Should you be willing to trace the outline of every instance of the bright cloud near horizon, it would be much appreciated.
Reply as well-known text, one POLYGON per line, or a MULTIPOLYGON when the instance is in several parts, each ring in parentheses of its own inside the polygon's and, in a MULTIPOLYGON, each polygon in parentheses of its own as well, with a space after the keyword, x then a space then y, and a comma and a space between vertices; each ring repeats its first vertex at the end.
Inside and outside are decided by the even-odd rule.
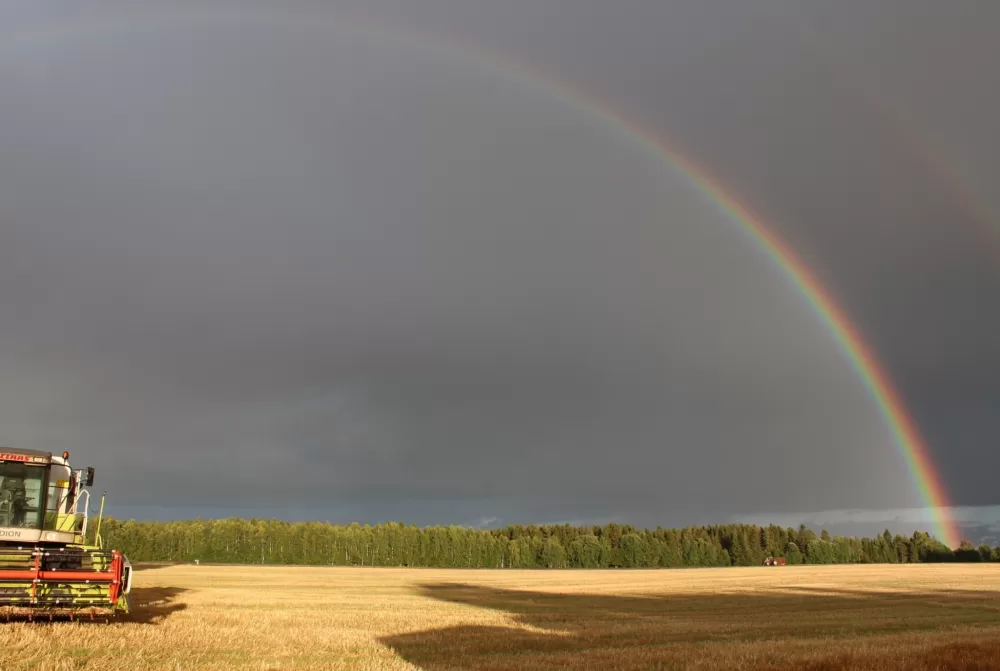
POLYGON ((630 3, 424 0, 263 4, 214 2, 135 5, 110 0, 79 5, 15 3, 0 10, 0 302, 5 316, 0 348, 0 445, 70 452, 96 469, 112 514, 156 519, 220 515, 478 525, 609 520, 645 526, 754 521, 910 532, 933 525, 884 416, 838 343, 797 289, 730 216, 652 149, 543 79, 561 80, 674 143, 780 234, 843 308, 898 388, 966 535, 996 536, 1000 371, 1000 94, 972 75, 1000 58, 986 17, 969 18, 933 2, 921 14, 856 3, 796 12, 797 25, 822 24, 829 34, 823 50, 774 16, 792 11, 777 0, 755 9, 739 2, 681 7, 630 3), (877 107, 837 82, 883 81, 877 107), (471 56, 474 48, 508 57, 541 79, 471 56), (907 110, 907 127, 886 127, 892 108, 907 110), (933 64, 922 58, 933 34, 933 64))

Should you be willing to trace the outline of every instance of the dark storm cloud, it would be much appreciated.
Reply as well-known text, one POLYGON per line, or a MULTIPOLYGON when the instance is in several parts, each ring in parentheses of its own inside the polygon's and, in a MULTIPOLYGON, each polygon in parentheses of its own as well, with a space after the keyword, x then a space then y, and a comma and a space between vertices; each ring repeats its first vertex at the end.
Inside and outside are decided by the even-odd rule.
MULTIPOLYGON (((843 355, 799 295, 723 214, 647 151, 543 89, 431 50, 320 29, 329 12, 283 5, 258 18, 131 22, 126 29, 22 43, 0 53, 0 217, 0 300, 5 316, 0 352, 2 442, 56 451, 68 447, 99 466, 104 485, 121 504, 191 510, 315 510, 314 517, 372 516, 474 523, 482 517, 543 521, 619 518, 642 523, 685 523, 739 514, 918 505, 891 436, 843 355)), ((996 459, 995 370, 1000 366, 999 273, 961 204, 883 132, 867 110, 824 76, 830 66, 773 16, 742 4, 692 3, 687 6, 424 2, 343 4, 341 11, 485 45, 614 100, 706 164, 789 240, 853 316, 909 399, 958 502, 996 504, 984 474, 996 459)), ((930 77, 907 87, 905 57, 873 50, 882 13, 867 11, 866 29, 816 13, 848 52, 866 49, 870 77, 893 73, 886 94, 904 105, 941 90, 954 104, 934 106, 927 126, 964 161, 977 195, 994 192, 992 117, 963 112, 963 89, 947 76, 945 48, 930 77)), ((10 34, 145 12, 107 3, 99 9, 75 5, 63 18, 36 8, 11 15, 10 34)), ((894 17, 900 48, 917 50, 923 22, 936 21, 936 6, 894 17)), ((980 30, 955 39, 954 69, 970 68, 980 30)), ((980 110, 997 104, 981 86, 974 91, 980 110)), ((939 31, 941 41, 962 27, 951 22, 939 31)))

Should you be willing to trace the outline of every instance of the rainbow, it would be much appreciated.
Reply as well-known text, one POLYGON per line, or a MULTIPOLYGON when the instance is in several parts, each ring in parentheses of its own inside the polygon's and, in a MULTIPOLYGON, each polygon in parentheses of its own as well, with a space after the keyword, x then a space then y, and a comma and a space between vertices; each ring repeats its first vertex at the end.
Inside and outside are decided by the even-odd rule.
MULTIPOLYGON (((915 422, 910 416, 899 394, 852 322, 788 245, 757 215, 731 195, 704 169, 682 154, 651 130, 642 127, 614 109, 610 103, 597 100, 557 79, 523 67, 509 58, 500 58, 479 47, 461 43, 452 37, 444 39, 362 19, 333 19, 327 15, 300 12, 296 17, 272 14, 263 9, 250 14, 247 8, 234 15, 199 12, 199 17, 243 21, 253 18, 268 24, 278 20, 306 31, 318 31, 324 35, 340 31, 407 44, 464 61, 521 83, 536 85, 544 92, 605 123, 644 150, 652 153, 668 167, 679 171, 742 230, 798 290, 832 335, 871 395, 892 434, 920 497, 930 512, 936 537, 950 547, 957 548, 960 536, 957 523, 950 515, 951 504, 915 422)), ((126 19, 120 14, 100 21, 68 22, 32 31, 24 31, 0 43, 0 51, 27 44, 47 43, 75 36, 95 36, 157 26, 164 19, 176 21, 177 15, 142 15, 126 19)))
POLYGON ((804 264, 781 238, 747 207, 728 194, 709 173, 679 153, 652 132, 637 126, 603 108, 598 108, 601 116, 627 132, 682 171, 712 201, 744 230, 798 289, 834 337, 868 390, 893 434, 897 446, 906 463, 911 477, 922 500, 931 513, 936 536, 950 548, 959 546, 960 533, 957 523, 947 514, 952 506, 931 459, 929 450, 900 396, 856 327, 804 264))

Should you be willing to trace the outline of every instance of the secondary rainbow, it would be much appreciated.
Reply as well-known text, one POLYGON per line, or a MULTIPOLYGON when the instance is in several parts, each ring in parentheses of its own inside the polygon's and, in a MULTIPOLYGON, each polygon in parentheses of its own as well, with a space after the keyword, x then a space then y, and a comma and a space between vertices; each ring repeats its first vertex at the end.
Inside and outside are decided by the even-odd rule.
POLYGON ((762 8, 769 13, 774 21, 787 27, 799 37, 800 44, 817 56, 829 75, 838 82, 841 88, 852 95, 872 112, 883 131, 895 138, 897 144, 912 156, 918 164, 924 167, 929 176, 949 192, 953 201, 967 219, 977 235, 996 260, 1000 261, 1000 231, 995 214, 990 207, 974 194, 955 165, 946 164, 941 147, 933 147, 927 132, 921 132, 914 118, 906 113, 903 107, 892 104, 891 100, 861 66, 849 72, 846 66, 837 67, 840 60, 835 44, 827 39, 823 32, 812 29, 806 21, 796 20, 795 12, 780 12, 768 10, 766 6, 762 8))
MULTIPOLYGON (((873 398, 892 433, 919 495, 932 516, 935 535, 949 547, 956 548, 959 541, 958 526, 949 514, 950 504, 944 487, 931 460, 928 449, 899 395, 855 326, 789 246, 759 217, 746 205, 736 200, 707 171, 683 155, 655 133, 616 111, 610 103, 598 100, 560 80, 520 65, 508 57, 501 58, 479 47, 463 43, 451 36, 447 39, 353 17, 349 20, 324 14, 300 12, 294 17, 267 12, 242 10, 235 14, 199 13, 199 19, 214 17, 230 21, 258 20, 268 25, 278 21, 302 30, 365 36, 405 43, 465 61, 525 84, 534 84, 543 92, 599 119, 645 150, 655 153, 666 165, 679 171, 713 203, 722 209, 795 286, 833 336, 873 398)), ((0 45, 0 53, 15 46, 82 36, 95 36, 158 26, 192 16, 146 14, 125 19, 121 14, 101 20, 68 22, 20 34, 0 45)))

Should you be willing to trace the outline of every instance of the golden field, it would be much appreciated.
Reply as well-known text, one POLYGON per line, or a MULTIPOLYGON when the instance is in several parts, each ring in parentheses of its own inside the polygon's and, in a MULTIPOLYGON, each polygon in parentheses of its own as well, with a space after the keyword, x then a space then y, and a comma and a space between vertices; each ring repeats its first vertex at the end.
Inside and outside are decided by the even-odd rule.
POLYGON ((532 671, 538 669, 869 669, 873 670, 1000 669, 1000 564, 938 564, 731 568, 674 570, 517 571, 355 568, 178 566, 143 569, 134 575, 134 613, 111 624, 69 622, 0 624, 0 668, 4 671, 48 669, 142 670, 331 669, 478 669, 532 671))

